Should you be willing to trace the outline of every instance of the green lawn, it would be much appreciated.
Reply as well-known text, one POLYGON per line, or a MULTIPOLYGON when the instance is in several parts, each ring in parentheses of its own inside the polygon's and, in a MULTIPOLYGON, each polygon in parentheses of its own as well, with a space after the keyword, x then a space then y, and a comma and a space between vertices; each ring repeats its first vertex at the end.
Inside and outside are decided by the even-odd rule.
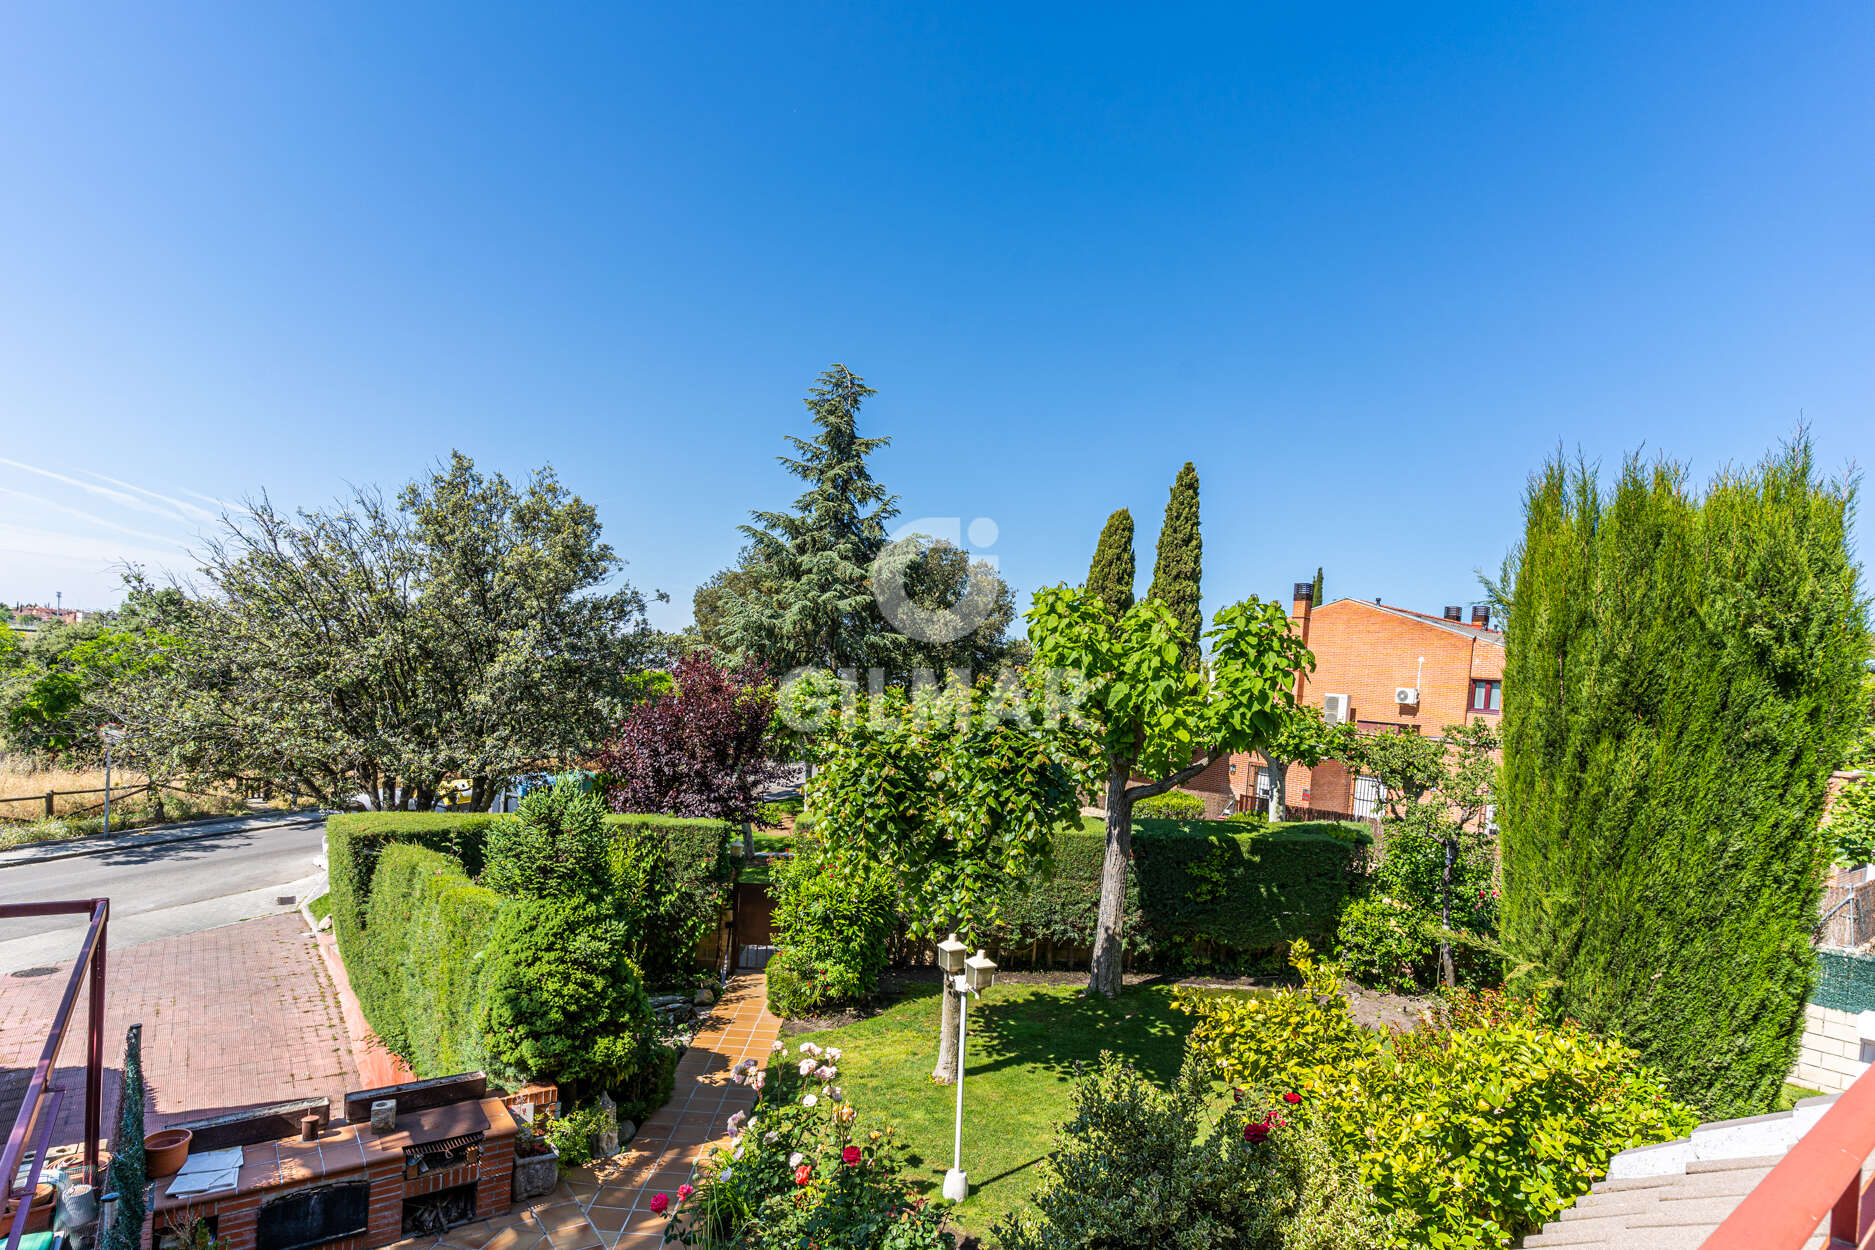
POLYGON ((331 913, 331 903, 329 893, 323 893, 306 904, 316 926, 320 923, 331 913))
POLYGON ((1773 1110, 1780 1111, 1792 1109, 1797 1102, 1820 1095, 1821 1091, 1798 1085, 1785 1081, 1773 1110))
MULTIPOLYGON (((1068 1116, 1071 1075, 1077 1062, 1092 1063, 1105 1048, 1130 1059, 1157 1082, 1175 1078, 1192 1018, 1172 1008, 1170 986, 1134 986, 1117 1001, 1081 998, 1079 987, 1004 983, 970 1005, 965 1081, 964 1161, 972 1192, 955 1217, 967 1232, 986 1238, 995 1219, 1025 1204, 1040 1180, 1038 1165, 1052 1147, 1056 1126, 1068 1116)), ((912 1151, 911 1175, 921 1191, 936 1195, 951 1161, 955 1090, 931 1083, 939 1005, 936 983, 914 987, 907 996, 875 1017, 842 1028, 787 1038, 791 1061, 806 1039, 843 1049, 839 1080, 865 1122, 887 1115, 912 1151)))
MULTIPOLYGON (((756 852, 784 852, 793 849, 793 838, 787 834, 756 832, 752 835, 756 852)), ((739 869, 737 878, 739 882, 767 884, 773 881, 773 863, 743 864, 739 869)), ((732 837, 732 844, 739 856, 742 839, 739 834, 732 837)))

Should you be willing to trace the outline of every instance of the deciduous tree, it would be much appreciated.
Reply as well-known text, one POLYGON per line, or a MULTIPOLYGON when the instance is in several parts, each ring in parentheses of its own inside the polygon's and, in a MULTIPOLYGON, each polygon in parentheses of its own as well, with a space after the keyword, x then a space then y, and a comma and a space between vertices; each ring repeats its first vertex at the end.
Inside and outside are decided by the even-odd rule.
POLYGON ((1106 782, 1106 846, 1090 990, 1113 997, 1121 988, 1121 919, 1134 804, 1186 782, 1231 752, 1260 749, 1280 734, 1294 705, 1294 671, 1314 665, 1279 606, 1252 599, 1221 609, 1208 636, 1214 645, 1208 672, 1186 665, 1183 624, 1158 599, 1141 600, 1116 623, 1099 599, 1084 590, 1057 586, 1037 593, 1029 615, 1030 638, 1038 667, 1071 673, 1080 685, 1080 711, 1097 740, 1106 782))

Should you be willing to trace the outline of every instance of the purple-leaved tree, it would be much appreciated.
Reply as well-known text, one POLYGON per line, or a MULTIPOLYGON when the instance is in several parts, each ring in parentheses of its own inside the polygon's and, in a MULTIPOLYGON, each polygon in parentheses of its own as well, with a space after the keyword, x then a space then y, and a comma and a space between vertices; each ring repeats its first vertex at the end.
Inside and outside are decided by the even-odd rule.
POLYGON ((681 658, 672 670, 673 688, 634 707, 599 755, 599 763, 609 777, 608 799, 614 811, 714 818, 742 824, 746 851, 752 850, 750 831, 760 796, 780 776, 771 729, 776 702, 776 690, 761 668, 728 669, 707 651, 695 651, 681 658))

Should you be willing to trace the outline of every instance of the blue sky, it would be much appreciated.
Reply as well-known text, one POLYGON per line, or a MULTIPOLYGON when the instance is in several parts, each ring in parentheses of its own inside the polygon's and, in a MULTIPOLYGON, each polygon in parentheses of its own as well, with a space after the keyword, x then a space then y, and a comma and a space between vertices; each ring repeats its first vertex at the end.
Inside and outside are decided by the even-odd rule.
POLYGON ((991 518, 1000 567, 1019 590, 1083 577, 1101 522, 1120 505, 1140 522, 1142 586, 1172 475, 1189 458, 1202 475, 1207 610, 1250 593, 1276 597, 1323 564, 1330 595, 1376 596, 1428 610, 1468 600, 1517 535, 1525 476, 1559 445, 1612 465, 1637 446, 1690 461, 1696 476, 1757 457, 1807 419, 1826 467, 1868 458, 1875 427, 1875 9, 1865 6, 1450 5, 1340 10, 1059 6, 826 7, 133 6, 23 4, 0 14, 0 598, 106 605, 120 558, 186 569, 182 548, 220 505, 255 492, 313 506, 357 483, 399 484, 454 447, 514 476, 546 461, 597 508, 636 585, 672 593, 654 619, 681 625, 695 584, 735 556, 745 514, 794 496, 773 458, 805 423, 798 396, 829 361, 845 361, 878 388, 867 424, 895 440, 875 465, 910 517, 991 518))

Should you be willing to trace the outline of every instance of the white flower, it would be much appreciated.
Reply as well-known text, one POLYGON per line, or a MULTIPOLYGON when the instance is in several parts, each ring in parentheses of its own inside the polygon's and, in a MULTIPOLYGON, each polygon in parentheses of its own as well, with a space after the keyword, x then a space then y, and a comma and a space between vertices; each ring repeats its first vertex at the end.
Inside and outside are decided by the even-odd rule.
POLYGON ((728 1130, 732 1133, 737 1133, 748 1119, 747 1112, 740 1110, 728 1117, 727 1124, 728 1130))
POLYGON ((785 1053, 786 1049, 786 1044, 777 1039, 771 1046, 771 1052, 776 1054, 785 1053))
POLYGON ((797 1151, 791 1154, 787 1165, 791 1168, 799 1167, 804 1161, 805 1157, 802 1153, 797 1151))
POLYGON ((798 1068, 799 1074, 804 1077, 814 1074, 818 1066, 812 1058, 808 1058, 800 1061, 798 1068))
POLYGON ((805 1054, 816 1053, 816 1049, 814 1043, 804 1042, 798 1047, 798 1053, 805 1054))
POLYGON ((734 1152, 733 1158, 739 1162, 744 1156, 744 1150, 739 1146, 734 1152))
POLYGON ((775 1144, 779 1138, 778 1132, 774 1131, 768 1131, 763 1138, 764 1144, 771 1145, 775 1144))
POLYGON ((825 1050, 825 1056, 829 1061, 837 1063, 842 1057, 842 1051, 838 1048, 830 1047, 825 1050))
POLYGON ((831 1066, 825 1065, 821 1065, 815 1069, 814 1074, 817 1080, 828 1081, 834 1078, 837 1074, 837 1069, 831 1066))
MULTIPOLYGON (((718 1179, 726 1181, 733 1175, 733 1168, 725 1167, 719 1175, 718 1179)), ((738 1153, 738 1159, 741 1155, 738 1153)))
POLYGON ((759 1094, 765 1085, 765 1074, 758 1072, 749 1079, 748 1084, 751 1089, 759 1094))
POLYGON ((810 1093, 803 1097, 802 1101, 804 1106, 811 1107, 817 1105, 818 1099, 817 1095, 810 1093))

